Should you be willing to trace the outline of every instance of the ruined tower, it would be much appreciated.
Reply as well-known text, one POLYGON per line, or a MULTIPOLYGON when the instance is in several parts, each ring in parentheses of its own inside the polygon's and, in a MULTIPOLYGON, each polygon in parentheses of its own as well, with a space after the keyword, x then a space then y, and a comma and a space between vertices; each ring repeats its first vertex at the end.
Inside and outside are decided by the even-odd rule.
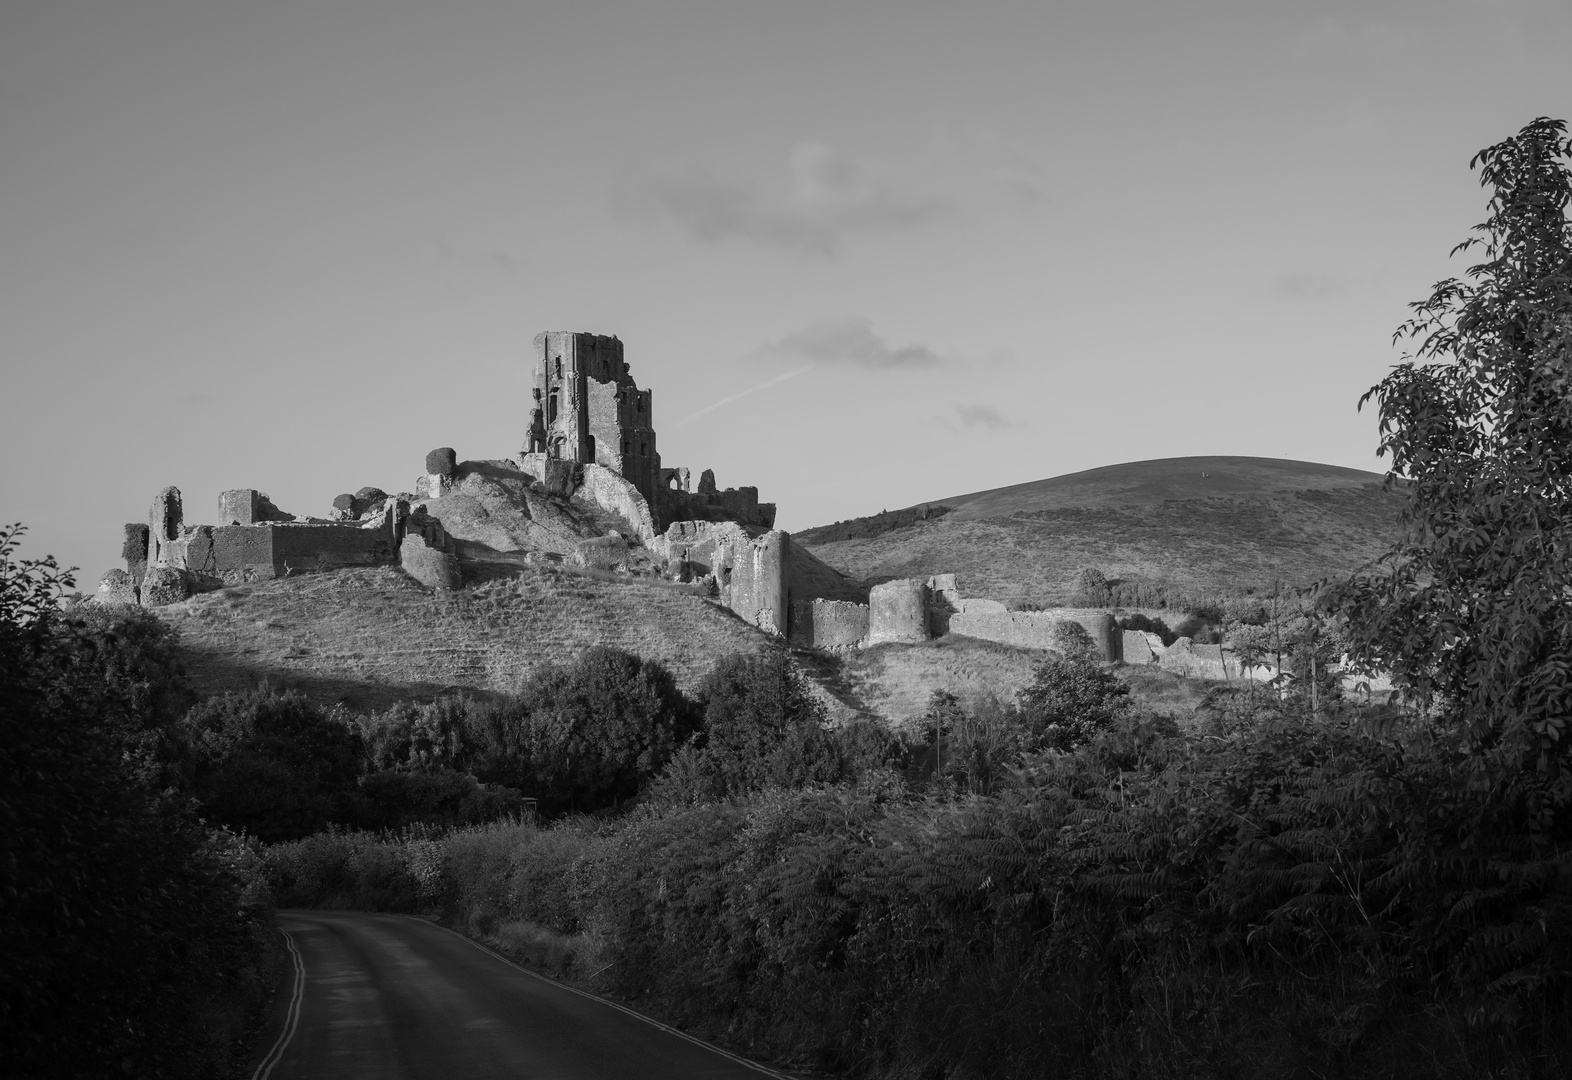
POLYGON ((623 345, 617 337, 571 332, 543 332, 535 336, 532 399, 526 406, 540 409, 544 433, 544 450, 549 456, 581 463, 596 463, 614 471, 634 485, 652 507, 657 506, 657 477, 660 464, 652 418, 651 393, 638 389, 623 358, 623 345))

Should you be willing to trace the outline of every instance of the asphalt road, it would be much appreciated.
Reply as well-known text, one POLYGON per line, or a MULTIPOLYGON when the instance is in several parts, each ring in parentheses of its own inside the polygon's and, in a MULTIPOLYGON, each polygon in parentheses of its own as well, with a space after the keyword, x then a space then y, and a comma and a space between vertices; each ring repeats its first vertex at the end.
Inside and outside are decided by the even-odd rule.
POLYGON ((480 945, 426 921, 396 916, 341 912, 281 911, 278 923, 290 942, 294 971, 286 973, 270 1027, 261 1038, 254 1080, 356 1080, 464 1080, 503 1077, 533 1080, 753 1080, 783 1074, 741 1059, 602 999, 580 993, 514 965, 480 945))

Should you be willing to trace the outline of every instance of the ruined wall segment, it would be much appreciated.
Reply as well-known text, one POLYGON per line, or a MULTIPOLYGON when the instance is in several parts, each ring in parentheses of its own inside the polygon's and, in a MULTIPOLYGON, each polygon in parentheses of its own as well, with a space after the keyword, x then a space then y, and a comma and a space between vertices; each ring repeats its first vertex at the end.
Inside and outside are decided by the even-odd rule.
POLYGON ((869 606, 855 602, 816 598, 794 603, 791 633, 793 643, 816 648, 835 650, 856 648, 864 644, 869 632, 869 606))
POLYGON ((912 643, 931 640, 928 604, 928 586, 923 579, 899 579, 874 586, 870 591, 869 644, 892 642, 912 643))

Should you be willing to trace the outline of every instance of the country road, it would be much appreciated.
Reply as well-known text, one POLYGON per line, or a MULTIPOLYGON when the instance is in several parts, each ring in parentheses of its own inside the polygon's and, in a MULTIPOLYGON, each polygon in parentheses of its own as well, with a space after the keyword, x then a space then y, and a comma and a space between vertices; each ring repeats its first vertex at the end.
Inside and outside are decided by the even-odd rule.
POLYGON ((503 1077, 524 1080, 753 1080, 786 1075, 719 1050, 601 999, 582 994, 516 966, 476 943, 428 922, 399 916, 341 912, 285 911, 278 918, 289 942, 292 970, 287 970, 271 1021, 259 1044, 254 1080, 480 1080, 503 1077))

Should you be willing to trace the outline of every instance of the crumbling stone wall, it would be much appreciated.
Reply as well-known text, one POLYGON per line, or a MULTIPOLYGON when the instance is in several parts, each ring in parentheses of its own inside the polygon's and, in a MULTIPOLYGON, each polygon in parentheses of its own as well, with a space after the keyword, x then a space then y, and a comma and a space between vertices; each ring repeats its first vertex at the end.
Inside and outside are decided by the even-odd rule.
POLYGON ((1090 610, 1065 610, 1050 612, 1011 612, 999 601, 961 596, 954 575, 946 574, 923 579, 902 579, 873 586, 868 604, 801 599, 793 607, 792 641, 800 644, 833 649, 893 642, 915 643, 951 633, 1033 649, 1059 649, 1064 626, 1074 624, 1084 628, 1103 660, 1120 660, 1123 655, 1123 634, 1109 612, 1090 610))
POLYGON ((1124 662, 1132 664, 1148 664, 1157 662, 1158 654, 1151 645, 1146 632, 1125 629, 1122 633, 1122 657, 1124 662))
MULTIPOLYGON (((224 492, 219 501, 220 518, 250 517, 253 523, 185 526, 180 491, 172 487, 161 490, 151 505, 148 526, 127 525, 124 549, 127 577, 136 587, 141 603, 148 606, 176 602, 196 590, 351 566, 387 565, 395 561, 408 504, 384 497, 384 512, 368 516, 367 520, 342 522, 255 520, 283 514, 265 496, 249 488, 224 492)), ((119 595, 125 588, 117 579, 108 590, 119 595)))
POLYGON ((1087 631, 1101 658, 1106 661, 1119 661, 1123 654, 1123 636, 1111 614, 1104 612, 1071 613, 1060 611, 1021 612, 1008 610, 999 602, 967 600, 963 601, 963 609, 951 615, 947 624, 951 633, 1033 649, 1056 648, 1056 628, 1066 622, 1077 623, 1087 631))
POLYGON ((899 579, 874 586, 870 591, 869 644, 878 644, 888 642, 919 642, 929 640, 931 636, 929 623, 928 586, 923 579, 899 579))
POLYGON ((271 522, 294 521, 293 516, 282 511, 272 503, 267 494, 254 489, 234 489, 220 493, 218 523, 222 525, 249 525, 271 522))
POLYGON ((819 648, 836 650, 858 647, 863 644, 869 633, 869 606, 853 602, 815 598, 810 600, 794 602, 791 633, 794 643, 819 648))
MULTIPOLYGON (((1188 637, 1179 637, 1165 651, 1159 662, 1161 668, 1184 676, 1214 679, 1240 679, 1244 674, 1235 654, 1219 645, 1197 645, 1188 637)), ((1262 668, 1257 668, 1254 673, 1256 678, 1269 677, 1262 668)))
POLYGON ((773 530, 757 538, 742 542, 736 539, 718 546, 715 556, 717 563, 715 571, 722 601, 748 623, 775 635, 785 637, 789 632, 789 600, 786 577, 789 537, 785 532, 773 530))
MULTIPOLYGON (((759 502, 757 486, 746 486, 721 490, 717 488, 713 471, 706 469, 702 474, 697 491, 688 491, 685 483, 675 487, 668 483, 660 486, 658 504, 660 520, 667 523, 682 521, 735 521, 741 524, 766 529, 774 528, 777 509, 776 504, 759 502)), ((661 470, 661 474, 668 477, 680 470, 661 470)))

